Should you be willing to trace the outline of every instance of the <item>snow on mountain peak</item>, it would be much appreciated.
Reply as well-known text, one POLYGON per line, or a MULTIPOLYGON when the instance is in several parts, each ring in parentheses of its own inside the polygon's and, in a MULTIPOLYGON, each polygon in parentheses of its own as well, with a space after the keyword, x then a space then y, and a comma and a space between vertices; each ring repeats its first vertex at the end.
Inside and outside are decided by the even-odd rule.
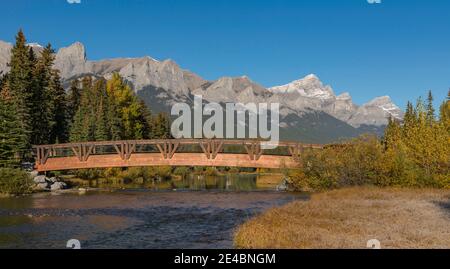
POLYGON ((305 97, 323 99, 329 99, 335 97, 331 87, 322 85, 323 84, 317 76, 313 74, 310 74, 303 78, 298 80, 293 81, 285 85, 269 88, 269 91, 276 94, 291 93, 296 92, 302 96, 305 97))
POLYGON ((37 43, 28 43, 27 46, 32 47, 43 48, 43 46, 37 43))

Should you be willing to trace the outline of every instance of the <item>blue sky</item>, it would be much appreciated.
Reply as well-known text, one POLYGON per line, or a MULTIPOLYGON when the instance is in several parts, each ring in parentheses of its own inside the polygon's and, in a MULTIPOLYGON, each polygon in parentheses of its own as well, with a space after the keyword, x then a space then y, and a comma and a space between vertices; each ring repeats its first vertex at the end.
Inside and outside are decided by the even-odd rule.
POLYGON ((172 58, 184 68, 193 71, 206 79, 213 80, 223 76, 236 76, 247 75, 253 80, 267 87, 287 83, 311 73, 317 74, 326 84, 330 84, 337 93, 350 92, 356 103, 361 104, 376 96, 389 95, 403 108, 408 100, 414 100, 431 89, 439 103, 444 99, 450 86, 450 1, 438 0, 382 0, 382 4, 370 4, 365 0, 204 0, 81 0, 81 4, 70 4, 65 0, 6 0, 0 2, 1 12, 0 40, 12 42, 18 29, 23 28, 30 42, 51 43, 57 48, 79 41, 85 44, 89 59, 95 60, 104 58, 150 56, 159 59, 172 58))

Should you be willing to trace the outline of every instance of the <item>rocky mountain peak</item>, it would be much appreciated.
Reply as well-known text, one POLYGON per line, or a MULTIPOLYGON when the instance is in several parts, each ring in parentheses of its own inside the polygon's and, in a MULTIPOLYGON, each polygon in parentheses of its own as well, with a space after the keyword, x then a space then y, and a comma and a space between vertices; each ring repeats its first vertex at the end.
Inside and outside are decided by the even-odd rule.
POLYGON ((329 99, 335 97, 334 93, 330 86, 324 86, 323 84, 317 76, 313 74, 310 74, 303 78, 281 86, 276 86, 268 89, 272 92, 279 94, 296 92, 302 96, 305 97, 323 99, 329 99))
POLYGON ((393 103, 389 96, 384 96, 376 98, 358 108, 356 112, 350 117, 349 122, 352 125, 358 127, 362 125, 370 125, 379 126, 386 125, 390 116, 399 119, 399 120, 403 119, 403 113, 399 107, 393 103))
POLYGON ((86 74, 91 73, 91 67, 86 65, 87 60, 85 48, 83 44, 79 42, 76 42, 68 47, 61 48, 56 55, 55 60, 55 67, 60 70, 62 78, 71 78, 77 76, 81 74, 86 74))
POLYGON ((348 100, 352 100, 352 98, 348 92, 345 92, 336 97, 337 100, 344 100, 342 101, 348 100))

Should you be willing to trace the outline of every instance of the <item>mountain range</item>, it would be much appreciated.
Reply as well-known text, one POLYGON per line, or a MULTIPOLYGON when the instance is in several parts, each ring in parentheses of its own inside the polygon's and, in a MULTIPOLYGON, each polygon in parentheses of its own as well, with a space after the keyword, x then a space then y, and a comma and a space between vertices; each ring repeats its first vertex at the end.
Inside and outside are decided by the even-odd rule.
MULTIPOLYGON (((213 81, 209 81, 190 71, 181 68, 178 64, 171 60, 159 61, 151 57, 133 58, 121 58, 92 61, 87 59, 85 47, 82 43, 77 42, 69 46, 58 50, 55 56, 55 68, 59 69, 63 83, 67 88, 71 80, 88 75, 92 76, 109 78, 114 72, 118 72, 153 111, 159 111, 170 112, 170 107, 177 102, 183 102, 192 103, 193 95, 202 95, 205 101, 223 103, 231 102, 238 103, 254 102, 259 103, 280 103, 281 131, 281 139, 298 140, 309 143, 327 143, 350 137, 354 137, 366 132, 381 134, 390 116, 402 121, 403 113, 392 101, 388 96, 378 97, 360 106, 354 104, 349 93, 336 95, 331 87, 323 84, 317 76, 312 74, 284 85, 266 88, 246 77, 223 77, 213 81)), ((0 40, 0 73, 6 73, 9 68, 7 64, 10 60, 12 44, 0 40)), ((43 48, 38 44, 32 43, 28 45, 38 54, 43 48)))

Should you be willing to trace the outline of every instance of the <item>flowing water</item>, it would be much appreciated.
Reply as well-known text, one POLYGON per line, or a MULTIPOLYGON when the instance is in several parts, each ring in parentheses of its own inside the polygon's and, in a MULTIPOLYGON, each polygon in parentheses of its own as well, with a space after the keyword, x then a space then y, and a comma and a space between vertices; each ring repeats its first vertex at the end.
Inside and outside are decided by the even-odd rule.
POLYGON ((307 195, 275 191, 275 185, 264 184, 264 180, 253 175, 242 175, 231 177, 193 177, 175 182, 166 182, 149 187, 136 186, 132 189, 109 191, 90 191, 84 194, 76 193, 53 194, 45 193, 16 198, 0 198, 0 248, 66 248, 66 242, 70 239, 79 239, 82 248, 233 248, 232 236, 236 227, 253 216, 273 206, 278 206, 297 199, 307 199, 307 195))

